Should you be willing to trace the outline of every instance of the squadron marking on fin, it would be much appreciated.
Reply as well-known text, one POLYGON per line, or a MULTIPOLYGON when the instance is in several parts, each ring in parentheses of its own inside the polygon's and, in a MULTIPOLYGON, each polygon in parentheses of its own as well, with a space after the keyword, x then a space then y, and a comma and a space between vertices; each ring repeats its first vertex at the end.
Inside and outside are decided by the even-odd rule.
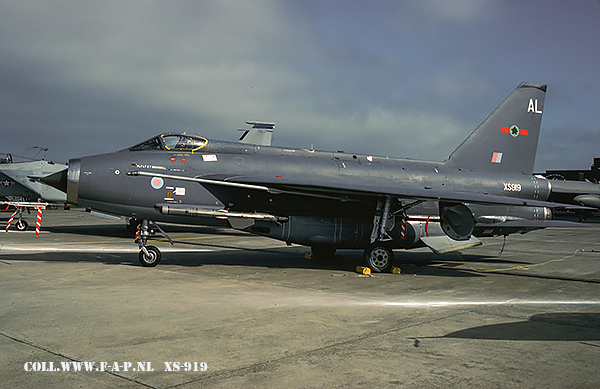
POLYGON ((526 129, 519 128, 518 126, 514 125, 510 126, 512 127, 501 127, 501 132, 503 133, 507 133, 514 137, 521 135, 527 136, 528 134, 528 130, 526 129))
POLYGON ((529 101, 527 112, 532 112, 535 114, 542 114, 542 110, 538 110, 538 99, 533 100, 535 99, 530 98, 529 101))

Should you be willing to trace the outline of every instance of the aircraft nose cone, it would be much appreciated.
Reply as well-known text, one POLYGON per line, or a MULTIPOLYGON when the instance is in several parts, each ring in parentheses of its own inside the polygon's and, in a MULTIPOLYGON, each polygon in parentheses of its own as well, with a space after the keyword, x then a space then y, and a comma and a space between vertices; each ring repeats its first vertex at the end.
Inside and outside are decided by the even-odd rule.
POLYGON ((45 183, 67 194, 67 173, 68 169, 66 167, 65 169, 39 179, 40 181, 45 183))

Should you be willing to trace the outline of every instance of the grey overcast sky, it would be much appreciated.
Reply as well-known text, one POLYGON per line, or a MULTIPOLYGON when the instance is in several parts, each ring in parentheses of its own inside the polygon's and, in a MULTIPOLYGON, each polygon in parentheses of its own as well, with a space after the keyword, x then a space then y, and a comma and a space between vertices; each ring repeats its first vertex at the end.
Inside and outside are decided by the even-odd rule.
POLYGON ((587 169, 600 154, 600 6, 599 0, 547 1, 414 0, 400 1, 256 0, 150 1, 0 0, 0 150, 17 154, 33 144, 49 148, 45 159, 63 163, 70 158, 122 149, 163 132, 185 132, 223 140, 237 140, 246 120, 276 121, 274 145, 331 150, 442 161, 523 81, 548 85, 535 171, 550 169, 587 169))

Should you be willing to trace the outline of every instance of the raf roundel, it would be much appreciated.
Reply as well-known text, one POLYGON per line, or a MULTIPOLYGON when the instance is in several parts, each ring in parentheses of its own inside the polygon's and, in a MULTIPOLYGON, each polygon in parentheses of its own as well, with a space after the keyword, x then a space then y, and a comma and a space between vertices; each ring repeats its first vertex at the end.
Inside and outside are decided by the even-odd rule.
POLYGON ((151 186, 155 189, 160 189, 163 187, 164 183, 163 179, 159 177, 153 177, 151 180, 151 186))

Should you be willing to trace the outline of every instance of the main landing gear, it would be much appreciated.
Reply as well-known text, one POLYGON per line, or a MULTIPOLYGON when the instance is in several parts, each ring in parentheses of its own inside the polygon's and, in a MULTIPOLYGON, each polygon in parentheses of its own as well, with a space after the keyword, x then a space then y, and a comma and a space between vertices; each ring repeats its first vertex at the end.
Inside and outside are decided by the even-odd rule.
MULTIPOLYGON (((135 242, 138 243, 140 250, 138 257, 140 264, 145 267, 155 267, 160 263, 161 257, 161 251, 155 246, 151 245, 147 245, 148 238, 150 237, 150 229, 148 220, 142 220, 139 226, 138 224, 135 242)), ((158 225, 154 224, 153 226, 160 231, 165 238, 173 245, 174 243, 162 229, 158 225)))
POLYGON ((384 202, 379 200, 373 222, 373 229, 371 234, 370 245, 364 250, 364 258, 369 268, 374 272, 387 272, 392 268, 394 259, 392 248, 392 237, 387 233, 394 228, 393 216, 391 210, 393 198, 388 196, 384 202))
POLYGON ((395 226, 395 220, 394 215, 399 214, 403 215, 400 228, 400 239, 402 242, 405 238, 405 226, 407 221, 406 210, 424 202, 420 199, 409 204, 404 205, 392 197, 388 196, 385 201, 379 200, 373 222, 373 228, 370 238, 370 245, 364 250, 364 259, 370 269, 374 272, 386 272, 390 271, 394 263, 394 254, 392 248, 394 245, 393 239, 389 232, 393 230, 395 226))
POLYGON ((394 254, 391 248, 383 242, 375 242, 368 247, 364 252, 364 258, 369 268, 374 272, 389 272, 393 265, 394 261, 394 254))

